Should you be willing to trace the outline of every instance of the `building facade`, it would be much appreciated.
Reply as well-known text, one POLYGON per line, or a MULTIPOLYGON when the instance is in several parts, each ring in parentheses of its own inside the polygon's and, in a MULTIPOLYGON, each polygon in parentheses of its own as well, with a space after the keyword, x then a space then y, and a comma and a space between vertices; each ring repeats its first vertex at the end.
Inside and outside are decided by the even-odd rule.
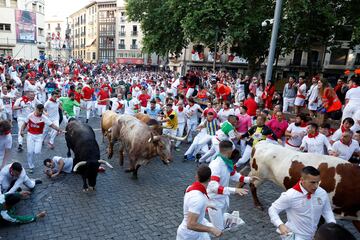
POLYGON ((33 0, 28 1, 22 0, 0 0, 0 55, 10 56, 14 58, 20 58, 31 59, 38 58, 45 53, 46 42, 45 39, 45 20, 44 18, 45 4, 44 0, 33 0))
POLYGON ((70 51, 70 38, 68 34, 67 35, 67 30, 68 26, 66 21, 56 16, 52 16, 45 20, 46 36, 46 54, 48 58, 55 59, 68 59, 71 54, 70 51))
POLYGON ((86 53, 85 53, 86 31, 86 7, 84 7, 77 11, 71 15, 70 16, 69 20, 71 28, 71 42, 72 56, 77 59, 85 59, 86 53))

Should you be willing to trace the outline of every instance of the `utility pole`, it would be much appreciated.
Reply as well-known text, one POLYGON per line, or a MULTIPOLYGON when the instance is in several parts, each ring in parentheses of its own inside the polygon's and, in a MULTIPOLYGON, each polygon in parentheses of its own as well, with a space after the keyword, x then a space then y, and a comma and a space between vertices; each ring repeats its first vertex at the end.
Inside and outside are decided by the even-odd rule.
POLYGON ((265 80, 265 84, 270 80, 272 79, 273 64, 275 55, 276 47, 277 40, 280 23, 281 10, 282 6, 282 0, 276 0, 276 3, 274 15, 274 21, 272 29, 272 33, 271 37, 270 48, 268 57, 266 73, 265 80))
POLYGON ((215 44, 214 48, 213 63, 213 70, 215 73, 216 63, 217 50, 218 34, 218 29, 217 27, 215 34, 215 44))

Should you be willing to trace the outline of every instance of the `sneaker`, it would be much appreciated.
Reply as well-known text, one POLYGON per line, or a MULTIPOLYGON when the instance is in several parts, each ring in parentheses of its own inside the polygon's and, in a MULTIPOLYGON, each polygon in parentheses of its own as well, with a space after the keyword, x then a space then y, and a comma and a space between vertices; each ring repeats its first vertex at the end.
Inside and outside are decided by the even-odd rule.
POLYGON ((195 157, 191 155, 187 157, 187 160, 190 161, 194 161, 195 159, 195 157))
POLYGON ((16 190, 16 192, 21 192, 22 190, 21 186, 20 188, 19 186, 16 190))
POLYGON ((49 142, 48 141, 48 145, 49 149, 53 150, 55 147, 54 145, 49 142))
POLYGON ((183 161, 184 163, 187 159, 187 155, 184 155, 183 157, 183 161))
POLYGON ((180 150, 180 148, 179 147, 175 147, 175 151, 179 152, 180 150))
POLYGON ((21 144, 19 144, 17 151, 19 152, 23 151, 23 148, 21 144))
POLYGON ((86 119, 86 123, 88 123, 88 119, 86 119))
POLYGON ((42 180, 38 179, 35 179, 35 183, 36 185, 41 184, 42 184, 42 180))
POLYGON ((35 169, 31 168, 27 171, 31 174, 35 171, 33 170, 35 169))

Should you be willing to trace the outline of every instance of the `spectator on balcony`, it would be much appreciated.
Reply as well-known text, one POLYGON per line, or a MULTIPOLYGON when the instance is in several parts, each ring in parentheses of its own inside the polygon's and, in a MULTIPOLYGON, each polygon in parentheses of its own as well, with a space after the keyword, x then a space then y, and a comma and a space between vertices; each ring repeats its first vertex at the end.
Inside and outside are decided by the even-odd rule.
POLYGON ((291 109, 294 105, 296 95, 296 91, 295 78, 291 76, 292 77, 289 77, 288 83, 285 84, 283 92, 283 112, 285 113, 289 113, 290 107, 291 109))

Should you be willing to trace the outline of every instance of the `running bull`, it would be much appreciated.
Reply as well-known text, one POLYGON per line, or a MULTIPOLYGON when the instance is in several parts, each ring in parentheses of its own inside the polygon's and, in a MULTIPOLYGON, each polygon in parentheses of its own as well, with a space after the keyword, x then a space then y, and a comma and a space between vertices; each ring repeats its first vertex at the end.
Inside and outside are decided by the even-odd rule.
POLYGON ((113 168, 109 163, 105 161, 100 159, 100 151, 99 146, 96 140, 95 134, 92 128, 88 125, 82 123, 74 119, 70 119, 66 127, 66 131, 65 138, 68 149, 67 157, 71 156, 70 148, 73 151, 75 156, 73 162, 73 171, 78 172, 82 175, 83 183, 83 187, 84 191, 91 190, 95 189, 97 175, 100 164, 106 164, 108 167, 113 168))
POLYGON ((184 141, 187 136, 183 137, 177 137, 165 135, 160 135, 152 128, 135 117, 128 115, 121 115, 113 125, 111 129, 111 141, 109 147, 109 160, 113 155, 113 148, 115 141, 120 141, 120 153, 119 162, 121 166, 123 166, 124 160, 124 151, 127 150, 130 166, 125 172, 133 172, 133 177, 137 179, 137 172, 140 166, 149 163, 152 158, 159 156, 164 164, 169 164, 171 160, 171 139, 182 141, 184 141))
POLYGON ((310 153, 303 153, 264 141, 262 141, 253 147, 250 164, 251 170, 249 175, 259 177, 261 180, 250 185, 251 191, 253 196, 254 204, 261 209, 262 206, 257 196, 257 187, 261 184, 262 180, 270 180, 284 189, 288 189, 292 187, 299 181, 301 174, 301 169, 306 166, 312 166, 319 169, 321 179, 320 186, 327 191, 334 212, 337 218, 352 220, 354 224, 359 230, 360 210, 360 166, 348 162, 336 157, 326 155, 322 155, 310 153))

